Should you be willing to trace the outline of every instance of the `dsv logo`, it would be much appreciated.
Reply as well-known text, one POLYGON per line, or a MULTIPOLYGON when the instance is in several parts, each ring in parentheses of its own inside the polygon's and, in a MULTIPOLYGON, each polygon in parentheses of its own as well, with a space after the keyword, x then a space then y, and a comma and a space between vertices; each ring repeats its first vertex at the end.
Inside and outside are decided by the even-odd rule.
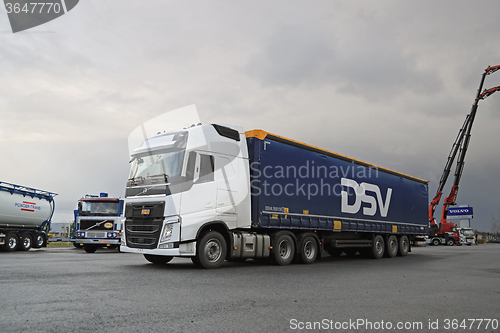
POLYGON ((380 209, 380 214, 382 217, 386 217, 388 213, 392 192, 392 188, 388 188, 385 200, 385 203, 384 201, 379 187, 373 184, 366 183, 364 182, 360 184, 353 180, 345 178, 341 178, 341 185, 344 186, 354 188, 355 201, 351 206, 349 203, 349 195, 348 191, 344 190, 341 191, 341 211, 344 213, 356 214, 360 209, 363 202, 370 205, 363 207, 363 215, 374 216, 377 211, 377 202, 380 209), (367 192, 374 193, 376 197, 367 194, 367 192))
POLYGON ((78 4, 79 0, 43 0, 43 2, 39 2, 32 0, 4 0, 5 7, 11 26, 13 33, 32 28, 55 19, 65 14, 74 8, 78 4))

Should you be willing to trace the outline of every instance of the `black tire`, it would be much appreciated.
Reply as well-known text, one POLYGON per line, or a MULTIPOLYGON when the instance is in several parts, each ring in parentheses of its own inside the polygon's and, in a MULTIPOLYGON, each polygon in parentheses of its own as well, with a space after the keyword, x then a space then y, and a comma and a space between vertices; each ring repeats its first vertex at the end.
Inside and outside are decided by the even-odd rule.
POLYGON ((197 255, 196 257, 202 267, 208 269, 220 268, 225 259, 227 251, 227 247, 226 242, 224 238, 219 232, 215 231, 210 231, 202 237, 197 246, 197 255))
POLYGON ((406 235, 402 235, 399 239, 398 253, 397 251, 398 256, 402 256, 403 257, 408 255, 410 247, 410 243, 408 238, 406 235))
POLYGON ((306 236, 300 243, 300 247, 298 252, 299 258, 299 262, 303 264, 310 264, 314 263, 317 258, 318 252, 318 245, 315 238, 311 236, 306 236))
POLYGON ((83 245, 79 244, 81 243, 73 242, 73 246, 76 248, 83 248, 83 245))
POLYGON ((169 262, 173 259, 173 256, 162 256, 156 255, 144 254, 145 259, 150 262, 154 264, 165 264, 169 262))
POLYGON ((21 251, 28 251, 32 248, 33 242, 33 238, 31 234, 27 233, 25 233, 20 237, 20 241, 18 249, 21 251))
POLYGON ((370 254, 372 258, 377 259, 379 259, 383 257, 385 248, 385 243, 383 237, 380 235, 376 235, 374 238, 372 246, 372 250, 370 254))
POLYGON ((399 248, 398 244, 398 240, 396 236, 394 235, 390 235, 387 240, 387 242, 385 252, 385 256, 391 258, 395 258, 398 253, 399 248))
POLYGON ((45 234, 43 233, 37 233, 32 245, 33 248, 39 248, 46 247, 47 243, 47 239, 45 234))
POLYGON ((14 232, 8 232, 5 238, 4 250, 8 252, 12 252, 14 251, 18 248, 19 242, 19 236, 14 232))
POLYGON ((83 247, 86 253, 95 253, 97 249, 97 247, 93 245, 89 245, 85 244, 84 245, 83 247))
POLYGON ((203 267, 200 262, 198 258, 196 257, 191 257, 191 260, 196 267, 199 268, 203 268, 203 267))
POLYGON ((454 239, 450 237, 450 239, 449 237, 446 241, 446 245, 448 246, 452 246, 456 244, 455 243, 454 239))
POLYGON ((346 255, 346 256, 351 257, 355 257, 357 255, 358 251, 358 249, 356 248, 344 248, 343 251, 346 255))
POLYGON ((342 252, 343 252, 342 249, 335 248, 333 247, 329 247, 327 250, 327 251, 331 257, 337 257, 341 256, 342 252))
POLYGON ((294 241, 290 235, 286 234, 279 234, 274 243, 273 249, 271 255, 273 262, 277 265, 283 266, 291 263, 294 257, 295 253, 295 245, 294 241))
POLYGON ((432 240, 431 244, 434 246, 439 246, 441 243, 442 242, 438 239, 436 238, 432 240))

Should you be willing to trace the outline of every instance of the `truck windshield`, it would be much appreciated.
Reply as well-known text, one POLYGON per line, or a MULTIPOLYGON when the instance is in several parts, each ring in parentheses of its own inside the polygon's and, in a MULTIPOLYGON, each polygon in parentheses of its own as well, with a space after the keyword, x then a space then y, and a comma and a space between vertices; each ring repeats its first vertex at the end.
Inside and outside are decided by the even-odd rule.
POLYGON ((107 202, 88 202, 82 201, 79 215, 84 216, 119 216, 119 203, 107 202))
POLYGON ((155 179, 157 183, 167 183, 169 177, 176 177, 181 175, 182 166, 184 155, 184 150, 176 151, 147 152, 142 154, 134 155, 129 176, 129 180, 140 180, 155 179))
POLYGON ((464 229, 463 231, 463 235, 466 236, 474 236, 474 234, 473 230, 469 229, 464 229))

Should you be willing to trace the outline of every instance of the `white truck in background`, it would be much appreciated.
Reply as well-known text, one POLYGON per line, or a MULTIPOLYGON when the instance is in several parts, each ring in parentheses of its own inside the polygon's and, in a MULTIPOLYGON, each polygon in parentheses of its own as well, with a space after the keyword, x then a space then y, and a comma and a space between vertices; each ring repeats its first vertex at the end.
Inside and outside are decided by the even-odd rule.
POLYGON ((470 246, 474 244, 475 244, 475 234, 473 229, 468 227, 466 228, 457 228, 460 236, 460 241, 461 245, 466 245, 470 246))

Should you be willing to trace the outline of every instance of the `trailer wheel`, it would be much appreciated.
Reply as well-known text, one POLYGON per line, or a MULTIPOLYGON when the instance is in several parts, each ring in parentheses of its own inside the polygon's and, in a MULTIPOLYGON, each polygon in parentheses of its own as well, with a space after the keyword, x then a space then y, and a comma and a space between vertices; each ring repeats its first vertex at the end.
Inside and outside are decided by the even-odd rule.
POLYGON ((447 239, 446 244, 448 246, 453 246, 455 243, 454 239, 450 237, 450 238, 447 239))
POLYGON ((396 237, 397 236, 391 235, 388 238, 386 246, 386 256, 390 258, 395 258, 398 252, 398 241, 396 237))
POLYGON ((371 257, 375 259, 379 259, 383 257, 384 253, 385 246, 383 237, 380 235, 376 235, 373 241, 372 249, 371 253, 371 257))
MULTIPOLYGON (((196 259, 202 267, 207 269, 218 268, 221 266, 224 261, 226 256, 227 248, 226 242, 223 236, 219 232, 215 231, 210 231, 201 238, 197 247, 197 255, 196 259)), ((192 262, 196 265, 195 261, 192 262)))
POLYGON ((295 251, 295 245, 293 240, 291 236, 287 234, 281 234, 276 238, 272 252, 272 258, 275 264, 282 266, 287 265, 291 263, 294 257, 295 251))
POLYGON ((150 262, 154 264, 165 264, 169 262, 173 259, 173 256, 162 256, 156 255, 144 254, 145 259, 150 262))
POLYGON ((407 255, 409 251, 409 241, 407 236, 406 235, 402 235, 399 239, 399 246, 397 254, 400 256, 404 256, 403 257, 407 255))
POLYGON ((46 246, 46 237, 44 233, 37 233, 33 243, 33 247, 36 248, 40 248, 46 246))
POLYGON ((7 252, 11 252, 16 250, 18 246, 19 242, 19 238, 16 232, 10 232, 6 235, 4 248, 7 252))
POLYGON ((439 246, 441 243, 439 239, 438 238, 434 238, 431 243, 433 246, 439 246))
POLYGON ((29 251, 32 247, 33 243, 33 239, 31 235, 32 234, 26 233, 22 235, 21 240, 19 246, 19 250, 24 251, 29 251))
POLYGON ((85 252, 88 253, 95 253, 97 249, 97 247, 93 245, 89 245, 85 244, 84 247, 85 252))
POLYGON ((312 264, 316 260, 318 253, 318 246, 315 238, 311 236, 306 236, 301 242, 299 254, 299 262, 305 264, 312 264))

